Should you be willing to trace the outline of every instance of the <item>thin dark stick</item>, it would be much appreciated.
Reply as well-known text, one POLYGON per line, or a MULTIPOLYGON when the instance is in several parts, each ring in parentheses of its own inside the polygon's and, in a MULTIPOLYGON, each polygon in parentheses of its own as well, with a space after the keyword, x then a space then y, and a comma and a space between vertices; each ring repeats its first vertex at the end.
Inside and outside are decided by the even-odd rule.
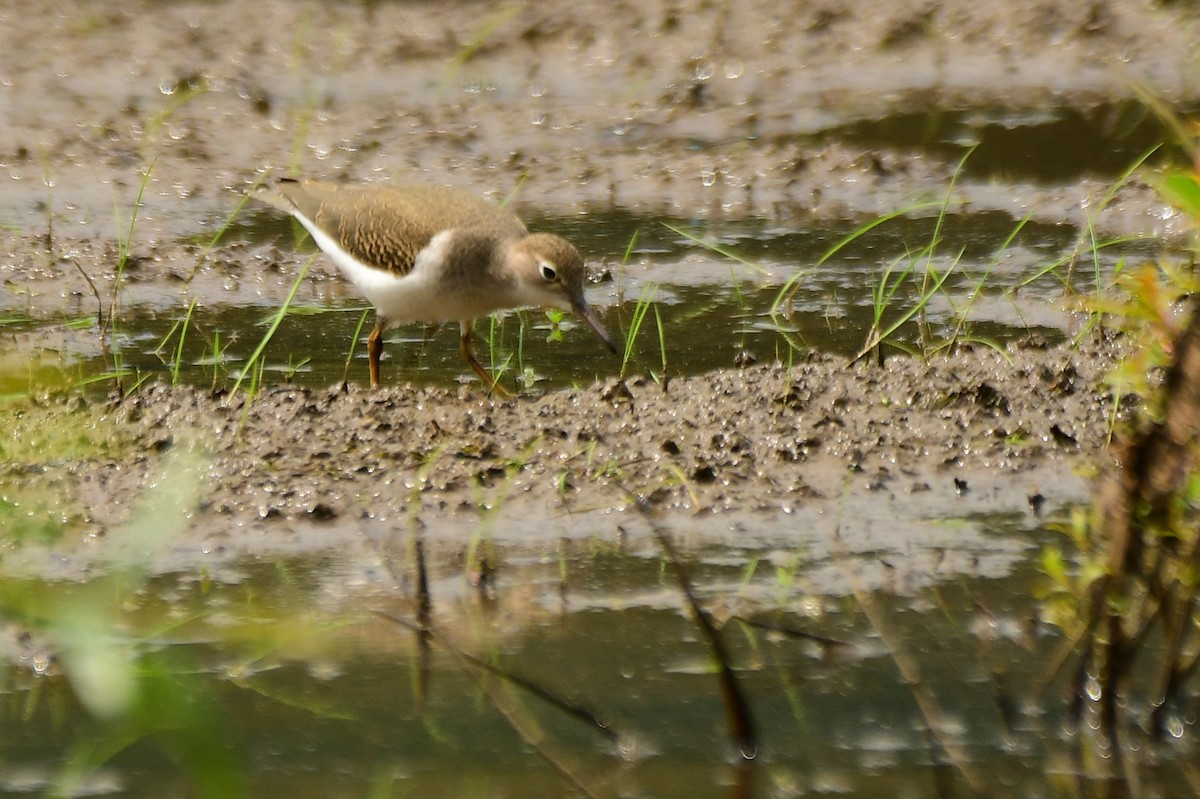
POLYGON ((462 650, 447 640, 432 628, 424 628, 417 623, 377 609, 374 614, 413 631, 427 633, 430 640, 436 642, 464 663, 501 679, 519 688, 544 701, 559 710, 594 727, 606 736, 614 740, 619 738, 618 732, 591 710, 553 694, 547 689, 524 677, 503 669, 462 650))
POLYGON ((787 637, 810 641, 827 646, 849 646, 848 642, 833 638, 819 635, 775 623, 749 619, 735 614, 732 619, 751 627, 765 631, 778 633, 787 637))
POLYGON ((417 533, 414 544, 417 574, 417 621, 419 628, 415 632, 417 639, 417 682, 416 687, 418 712, 423 713, 431 682, 431 633, 432 603, 425 557, 423 538, 417 533))
POLYGON ((597 799, 597 794, 587 786, 563 763, 542 744, 538 737, 528 734, 523 725, 494 694, 491 686, 484 686, 493 706, 509 723, 512 728, 525 743, 529 746, 550 766, 578 792, 592 799, 597 799))
POLYGON ((97 323, 100 328, 101 336, 103 336, 104 330, 104 326, 103 303, 96 285, 80 264, 77 259, 72 259, 72 262, 90 287, 98 304, 97 319, 97 323))
POLYGON ((640 514, 647 520, 655 534, 676 576, 680 589, 686 600, 694 620, 706 639, 711 653, 719 668, 718 676, 731 735, 739 746, 742 756, 748 760, 755 758, 758 750, 758 740, 752 712, 732 666, 732 659, 724 641, 709 615, 696 599, 686 567, 680 559, 666 530, 654 519, 644 498, 626 488, 640 514))

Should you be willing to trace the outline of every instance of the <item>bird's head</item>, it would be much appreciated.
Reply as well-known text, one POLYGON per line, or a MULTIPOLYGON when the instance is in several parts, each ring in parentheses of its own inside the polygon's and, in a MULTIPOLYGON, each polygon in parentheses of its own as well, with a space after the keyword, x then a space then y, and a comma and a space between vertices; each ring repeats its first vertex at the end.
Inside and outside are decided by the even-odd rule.
POLYGON ((554 234, 536 233, 525 237, 513 245, 511 266, 517 277, 517 291, 523 304, 540 307, 553 307, 574 312, 590 327, 612 352, 616 353, 617 347, 587 303, 584 293, 587 272, 583 259, 575 247, 564 239, 554 234))

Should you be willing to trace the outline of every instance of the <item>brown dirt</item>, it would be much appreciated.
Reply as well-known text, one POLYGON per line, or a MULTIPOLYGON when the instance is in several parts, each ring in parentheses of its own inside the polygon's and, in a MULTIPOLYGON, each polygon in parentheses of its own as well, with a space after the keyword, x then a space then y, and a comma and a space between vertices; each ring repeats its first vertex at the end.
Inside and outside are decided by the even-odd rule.
MULTIPOLYGON (((197 559, 210 565, 250 552, 353 548, 368 555, 379 543, 402 546, 412 532, 429 528, 435 546, 457 551, 478 534, 520 551, 591 536, 611 539, 646 526, 631 506, 635 494, 686 536, 748 546, 844 547, 847 553, 904 553, 912 569, 961 568, 995 546, 986 536, 945 527, 944 521, 1015 512, 1030 524, 1038 511, 1083 498, 1087 482, 1072 471, 1098 457, 1114 408, 1097 383, 1116 352, 1112 344, 1097 348, 1013 348, 1004 355, 985 348, 923 363, 906 357, 890 360, 884 369, 819 355, 796 367, 760 366, 671 381, 668 387, 638 379, 503 401, 487 399, 479 389, 392 388, 271 389, 255 399, 155 384, 123 400, 42 399, 30 404, 26 425, 78 426, 84 421, 105 440, 106 456, 9 466, 9 485, 69 486, 83 507, 69 521, 84 545, 62 548, 52 558, 57 572, 75 573, 112 554, 93 545, 136 526, 145 503, 173 502, 161 496, 180 459, 189 462, 198 510, 184 534, 159 554, 159 568, 174 569, 197 559), (949 550, 965 560, 956 566, 944 563, 949 550)), ((27 554, 32 568, 46 569, 49 553, 27 554)))
MULTIPOLYGON (((813 138, 841 124, 922 109, 1008 109, 1014 116, 1049 107, 1087 109, 1131 97, 1130 79, 1143 82, 1173 102, 1197 101, 1199 24, 1186 3, 905 1, 880 12, 871 4, 661 1, 596 4, 425 4, 377 2, 305 4, 265 2, 10 4, 0 12, 8 47, 0 49, 1 172, 0 312, 45 316, 93 301, 83 271, 110 297, 117 249, 113 205, 128 218, 146 165, 154 163, 134 238, 125 303, 165 306, 283 298, 298 261, 267 246, 236 242, 207 253, 188 241, 210 237, 260 171, 295 164, 308 176, 358 181, 395 179, 452 182, 502 196, 520 183, 519 210, 564 214, 606 208, 716 220, 758 217, 799 227, 893 210, 921 194, 942 194, 958 158, 813 138)), ((632 489, 694 530, 767 539, 832 532, 841 518, 857 517, 863 531, 906 531, 930 541, 922 519, 1027 508, 1026 497, 1041 492, 1052 503, 1082 498, 1086 485, 1066 468, 1101 452, 1112 407, 1096 382, 1114 356, 1108 346, 1012 350, 1007 360, 987 350, 928 363, 893 358, 883 370, 818 356, 792 369, 764 366, 656 384, 636 381, 497 403, 477 393, 399 386, 380 391, 271 389, 249 404, 194 389, 151 386, 120 403, 86 410, 117 423, 118 455, 37 466, 37 480, 61 480, 86 501, 75 520, 85 549, 125 522, 130 506, 181 449, 203 453, 202 508, 176 553, 190 559, 228 551, 340 546, 364 529, 371 535, 422 522, 459 544, 481 529, 530 542, 638 525, 625 492, 632 489)), ((1059 182, 964 180, 958 198, 968 207, 1080 226, 1111 186, 1111 178, 1084 176, 1059 182)), ((1136 180, 1093 220, 1100 231, 1175 236, 1184 226, 1136 180)), ((42 400, 51 419, 77 401, 42 400)), ((24 464, 9 464, 9 481, 33 480, 24 464)))

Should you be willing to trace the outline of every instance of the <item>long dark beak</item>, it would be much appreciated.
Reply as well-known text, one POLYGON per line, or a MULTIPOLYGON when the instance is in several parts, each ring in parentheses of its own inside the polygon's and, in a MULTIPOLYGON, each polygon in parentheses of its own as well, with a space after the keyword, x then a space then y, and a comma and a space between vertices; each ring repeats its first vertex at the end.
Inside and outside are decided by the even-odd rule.
POLYGON ((611 352, 617 353, 618 348, 594 313, 582 298, 572 302, 572 306, 573 312, 583 320, 591 329, 605 344, 611 352))

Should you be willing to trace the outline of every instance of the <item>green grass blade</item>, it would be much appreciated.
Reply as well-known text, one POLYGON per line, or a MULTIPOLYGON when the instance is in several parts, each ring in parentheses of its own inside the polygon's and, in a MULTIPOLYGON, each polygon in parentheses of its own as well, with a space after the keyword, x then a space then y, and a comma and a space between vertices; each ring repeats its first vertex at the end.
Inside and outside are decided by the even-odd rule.
POLYGON ((782 309, 789 305, 799 289, 799 281, 821 266, 844 248, 876 228, 896 218, 910 215, 916 211, 938 206, 939 202, 930 201, 916 203, 875 218, 845 236, 826 251, 817 261, 811 269, 799 271, 785 282, 778 292, 772 304, 771 315, 782 315, 782 309))
POLYGON ((352 338, 345 362, 342 380, 342 385, 347 384, 350 367, 363 329, 370 312, 370 308, 366 308, 361 314, 352 338))
POLYGON ((264 335, 253 353, 240 373, 231 393, 236 393, 239 389, 248 372, 252 372, 279 326, 287 315, 288 309, 298 291, 310 268, 319 253, 314 253, 304 264, 292 286, 283 304, 275 315, 269 328, 264 335))
POLYGON ((196 300, 193 298, 188 307, 179 335, 176 349, 172 374, 172 385, 178 385, 181 366, 183 359, 183 351, 186 334, 193 313, 196 306, 196 300))
POLYGON ((737 254, 731 250, 722 246, 705 240, 697 234, 674 226, 665 222, 660 222, 663 226, 675 233, 689 240, 703 248, 748 267, 764 275, 767 271, 757 263, 737 254))
POLYGON ((658 284, 649 284, 643 291, 635 307, 629 329, 625 336, 625 346, 620 374, 621 379, 625 378, 632 359, 635 343, 646 315, 653 303, 653 298, 657 295, 658 284))

